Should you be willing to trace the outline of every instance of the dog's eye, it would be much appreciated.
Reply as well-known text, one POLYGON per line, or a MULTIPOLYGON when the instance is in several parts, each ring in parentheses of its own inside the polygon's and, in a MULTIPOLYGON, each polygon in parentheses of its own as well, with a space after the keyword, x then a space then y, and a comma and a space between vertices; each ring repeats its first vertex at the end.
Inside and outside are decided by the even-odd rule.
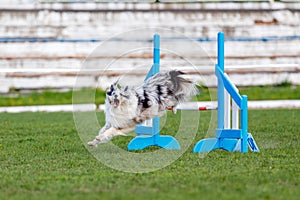
POLYGON ((112 95, 114 90, 112 89, 108 89, 110 90, 107 90, 106 94, 110 96, 112 95))
POLYGON ((121 93, 120 95, 125 98, 129 99, 129 95, 126 95, 121 93))
POLYGON ((111 96, 112 93, 111 90, 109 90, 105 93, 110 96, 111 96))
POLYGON ((110 96, 111 96, 114 90, 114 88, 112 84, 108 90, 107 90, 106 94, 110 96))

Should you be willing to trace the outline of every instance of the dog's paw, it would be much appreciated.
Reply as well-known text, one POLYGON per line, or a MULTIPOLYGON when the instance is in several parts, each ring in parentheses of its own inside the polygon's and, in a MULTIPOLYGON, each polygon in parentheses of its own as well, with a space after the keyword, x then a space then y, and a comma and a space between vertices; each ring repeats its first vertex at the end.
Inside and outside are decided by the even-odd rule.
POLYGON ((111 138, 108 136, 104 134, 100 135, 95 137, 97 138, 95 139, 97 142, 98 143, 104 143, 108 142, 111 138))
POLYGON ((90 141, 87 143, 89 147, 90 146, 97 147, 98 143, 99 142, 95 139, 96 140, 90 141))

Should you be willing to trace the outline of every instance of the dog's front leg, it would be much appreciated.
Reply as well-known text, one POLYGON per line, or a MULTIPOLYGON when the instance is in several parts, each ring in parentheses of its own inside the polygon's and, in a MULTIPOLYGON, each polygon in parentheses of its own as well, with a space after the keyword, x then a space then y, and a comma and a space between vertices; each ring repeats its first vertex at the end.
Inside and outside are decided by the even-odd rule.
POLYGON ((100 130, 98 134, 98 136, 97 135, 96 138, 92 141, 88 142, 88 145, 91 146, 96 146, 98 145, 100 141, 96 139, 98 138, 97 137, 98 137, 106 131, 107 130, 110 128, 111 128, 111 124, 110 123, 106 123, 100 130))
POLYGON ((112 127, 111 127, 102 134, 98 136, 97 136, 95 140, 97 140, 99 144, 100 143, 104 143, 112 139, 113 137, 122 135, 125 136, 127 135, 125 134, 132 130, 134 129, 125 128, 119 129, 112 127))
POLYGON ((100 143, 104 143, 112 139, 113 137, 122 135, 123 136, 128 136, 125 134, 135 129, 135 123, 134 125, 123 128, 116 128, 112 127, 107 130, 103 133, 97 136, 94 141, 90 142, 89 145, 91 146, 96 146, 100 143), (93 144, 97 143, 96 144, 96 145, 93 144), (91 142, 91 145, 90 144, 91 142))
POLYGON ((110 123, 106 123, 100 130, 98 134, 98 136, 99 136, 104 133, 104 132, 110 128, 111 128, 111 124, 110 123))

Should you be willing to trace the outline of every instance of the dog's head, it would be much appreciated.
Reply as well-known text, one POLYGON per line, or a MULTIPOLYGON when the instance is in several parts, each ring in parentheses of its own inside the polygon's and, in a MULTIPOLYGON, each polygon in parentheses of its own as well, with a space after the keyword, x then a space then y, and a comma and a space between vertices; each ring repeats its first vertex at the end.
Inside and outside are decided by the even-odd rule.
POLYGON ((119 81, 117 81, 111 85, 110 88, 107 89, 106 96, 107 100, 111 106, 112 105, 115 108, 120 107, 118 106, 122 105, 128 101, 130 97, 128 91, 128 86, 122 87, 119 83, 119 81))

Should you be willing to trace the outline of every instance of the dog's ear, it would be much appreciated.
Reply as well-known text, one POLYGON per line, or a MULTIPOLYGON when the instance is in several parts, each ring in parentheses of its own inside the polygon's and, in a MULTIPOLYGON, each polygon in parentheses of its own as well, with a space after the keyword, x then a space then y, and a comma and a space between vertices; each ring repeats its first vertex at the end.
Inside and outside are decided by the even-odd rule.
POLYGON ((121 89, 121 86, 119 82, 120 78, 119 78, 113 83, 114 87, 116 87, 117 89, 121 89))
POLYGON ((106 94, 110 96, 111 94, 112 96, 112 92, 114 91, 114 85, 113 84, 106 90, 106 94))
POLYGON ((112 85, 116 86, 119 82, 120 78, 118 78, 112 85))

